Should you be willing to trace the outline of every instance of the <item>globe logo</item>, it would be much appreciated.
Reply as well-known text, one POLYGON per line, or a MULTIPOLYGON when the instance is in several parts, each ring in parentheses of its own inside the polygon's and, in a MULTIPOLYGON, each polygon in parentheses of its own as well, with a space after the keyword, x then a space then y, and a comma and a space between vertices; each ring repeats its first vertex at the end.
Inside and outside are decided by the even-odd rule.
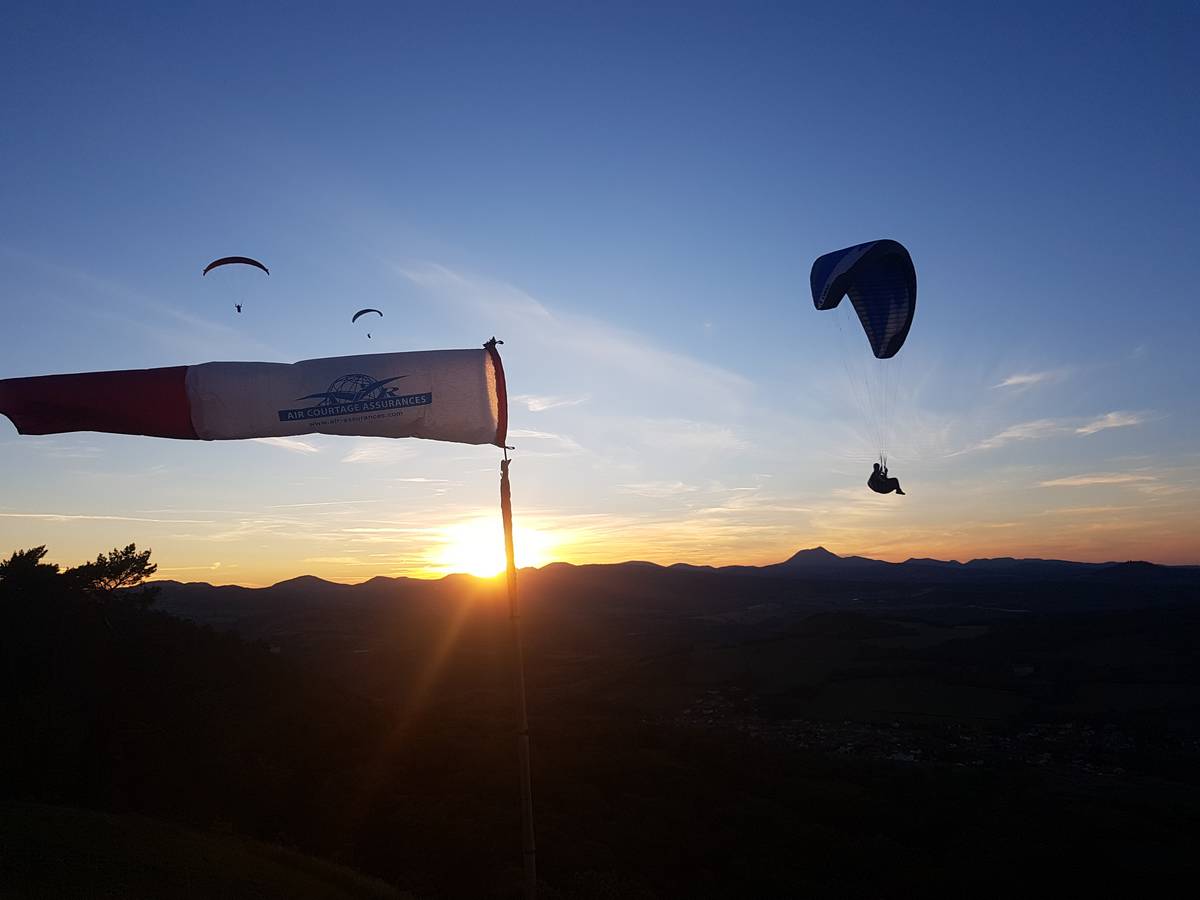
POLYGON ((327 391, 309 395, 298 399, 304 400, 309 399, 318 400, 317 406, 324 407, 383 399, 395 396, 398 388, 388 387, 390 383, 408 376, 397 376, 379 381, 365 374, 348 374, 339 377, 332 382, 327 391))

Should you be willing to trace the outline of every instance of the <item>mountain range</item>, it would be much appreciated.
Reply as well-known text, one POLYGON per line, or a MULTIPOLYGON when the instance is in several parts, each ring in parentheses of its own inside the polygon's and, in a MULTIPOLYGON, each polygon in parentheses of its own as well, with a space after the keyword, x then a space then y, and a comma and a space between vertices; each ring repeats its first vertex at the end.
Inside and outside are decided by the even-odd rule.
MULTIPOLYGON (((1141 561, 1082 562, 1053 559, 1000 557, 972 559, 966 562, 928 558, 913 558, 897 563, 860 556, 841 556, 819 546, 800 550, 782 562, 760 566, 742 565, 712 566, 678 563, 667 566, 645 561, 578 565, 556 561, 538 569, 524 569, 523 573, 577 570, 581 572, 660 571, 705 573, 813 580, 849 580, 857 582, 948 583, 1021 579, 1051 580, 1083 580, 1126 582, 1144 580, 1155 585, 1189 583, 1200 577, 1200 566, 1171 566, 1141 561)), ((472 576, 454 573, 437 580, 379 576, 354 585, 332 582, 310 575, 297 576, 262 589, 225 585, 216 589, 236 591, 268 590, 298 597, 355 588, 363 595, 394 591, 396 587, 441 584, 446 587, 480 581, 472 576)), ((164 580, 153 583, 175 594, 180 588, 215 588, 207 583, 164 580)))
MULTIPOLYGON (((854 612, 918 608, 963 622, 1028 613, 1074 613, 1193 604, 1200 596, 1200 567, 1159 565, 1141 561, 1088 563, 1059 560, 996 558, 965 562, 918 559, 895 563, 856 556, 842 557, 816 546, 772 565, 711 567, 682 564, 667 566, 642 561, 579 565, 558 562, 522 570, 517 584, 529 627, 594 630, 623 622, 623 634, 682 634, 692 628, 687 622, 792 621, 823 611, 854 612)), ((307 574, 263 588, 159 580, 157 609, 223 630, 227 629, 286 648, 309 640, 304 635, 340 633, 357 646, 386 623, 414 633, 453 615, 499 615, 506 610, 504 580, 457 574, 435 579, 378 576, 357 584, 334 583, 307 574)))

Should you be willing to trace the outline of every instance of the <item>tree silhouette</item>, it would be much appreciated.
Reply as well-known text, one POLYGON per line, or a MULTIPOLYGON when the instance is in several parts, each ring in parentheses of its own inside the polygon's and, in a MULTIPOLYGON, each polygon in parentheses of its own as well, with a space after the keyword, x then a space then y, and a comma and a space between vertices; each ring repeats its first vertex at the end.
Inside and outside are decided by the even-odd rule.
POLYGON ((68 570, 64 574, 86 593, 98 600, 108 603, 118 599, 143 607, 151 606, 158 593, 158 588, 144 587, 139 591, 130 590, 140 585, 157 571, 157 565, 150 562, 151 550, 138 551, 136 545, 132 543, 121 549, 114 548, 110 554, 100 553, 94 561, 68 570))
POLYGON ((59 575, 59 568, 57 564, 48 564, 41 562, 48 550, 42 545, 25 550, 14 551, 7 561, 0 562, 0 588, 4 593, 33 592, 43 590, 51 585, 59 575))

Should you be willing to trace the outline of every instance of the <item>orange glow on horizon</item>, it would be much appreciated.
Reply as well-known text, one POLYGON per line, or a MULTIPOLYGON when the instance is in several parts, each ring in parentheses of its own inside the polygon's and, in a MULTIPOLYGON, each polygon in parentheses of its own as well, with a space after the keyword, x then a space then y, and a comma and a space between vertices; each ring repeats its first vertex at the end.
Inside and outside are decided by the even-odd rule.
MULTIPOLYGON (((914 557, 964 560, 1010 556, 1098 562, 1139 559, 1168 564, 1200 564, 1196 489, 1171 484, 1171 493, 1124 486, 1061 496, 1043 491, 964 501, 940 489, 913 490, 922 503, 896 504, 841 492, 804 508, 782 505, 771 495, 756 505, 739 496, 738 502, 670 511, 570 512, 539 508, 517 517, 515 544, 517 566, 539 568, 555 562, 581 566, 641 560, 667 566, 674 564, 762 566, 782 562, 799 550, 821 546, 841 556, 858 555, 895 562, 914 557)), ((445 517, 404 513, 352 516, 332 505, 174 524, 158 519, 0 515, 0 530, 8 529, 8 550, 46 543, 52 560, 67 568, 94 556, 98 549, 130 541, 154 550, 158 578, 263 587, 305 575, 354 585, 378 576, 438 579, 457 572, 487 579, 501 575, 505 566, 502 526, 496 510, 474 506, 445 517)))
MULTIPOLYGON (((502 525, 496 516, 478 518, 443 527, 435 539, 440 546, 434 550, 428 568, 429 574, 440 575, 463 573, 485 578, 497 576, 505 570, 506 564, 502 525)), ((515 561, 518 567, 540 567, 551 561, 550 551, 554 542, 550 536, 537 530, 516 525, 514 529, 515 561)))
MULTIPOLYGON (((640 560, 667 566, 677 563, 714 566, 739 565, 761 566, 782 562, 799 550, 821 546, 840 556, 858 555, 896 563, 915 556, 964 561, 975 558, 1034 557, 1099 562, 1139 559, 1168 564, 1198 564, 1200 551, 1193 536, 1181 531, 1164 541, 1161 530, 1139 532, 1136 520, 1115 526, 1093 522, 1060 529, 1050 525, 968 528, 958 532, 930 526, 893 534, 867 528, 829 528, 822 534, 799 530, 770 535, 689 533, 679 526, 669 529, 628 527, 620 534, 516 526, 514 540, 517 566, 539 568, 556 561, 574 565, 611 564, 640 560)), ((347 584, 362 583, 377 575, 437 579, 456 573, 487 579, 502 575, 505 565, 502 527, 497 516, 479 517, 430 530, 423 554, 376 554, 379 558, 277 558, 265 567, 262 559, 224 566, 164 567, 158 577, 263 587, 305 574, 347 584)))

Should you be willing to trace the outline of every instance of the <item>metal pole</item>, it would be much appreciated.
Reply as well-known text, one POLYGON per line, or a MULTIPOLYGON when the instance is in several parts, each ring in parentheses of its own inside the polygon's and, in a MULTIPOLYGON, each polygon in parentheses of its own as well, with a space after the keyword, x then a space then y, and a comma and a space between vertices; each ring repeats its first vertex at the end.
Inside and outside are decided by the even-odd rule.
POLYGON ((511 637, 513 653, 512 666, 512 683, 516 713, 516 734, 520 775, 522 814, 522 838, 526 900, 535 900, 537 892, 535 835, 534 831, 531 782, 530 745, 527 713, 522 639, 521 639, 513 539, 511 496, 509 473, 510 460, 506 456, 501 462, 500 498, 505 542, 511 637))

